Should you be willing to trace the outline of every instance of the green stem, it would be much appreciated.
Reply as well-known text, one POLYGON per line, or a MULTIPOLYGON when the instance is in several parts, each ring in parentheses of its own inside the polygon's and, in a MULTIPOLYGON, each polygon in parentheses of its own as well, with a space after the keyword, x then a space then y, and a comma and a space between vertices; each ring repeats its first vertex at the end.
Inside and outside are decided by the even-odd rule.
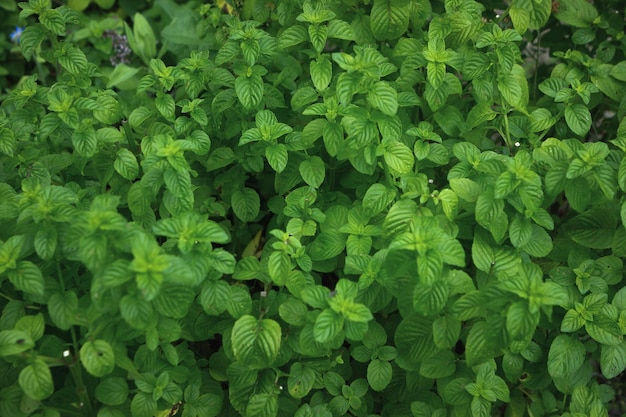
POLYGON ((389 170, 388 166, 386 162, 383 157, 382 164, 383 166, 386 179, 387 182, 390 187, 395 190, 396 186, 395 182, 389 170))
POLYGON ((92 406, 87 389, 84 383, 80 366, 78 360, 72 364, 69 365, 69 369, 73 379, 76 385, 76 391, 78 395, 81 408, 84 410, 84 414, 88 416, 92 416, 94 415, 92 406))
POLYGON ((13 299, 3 293, 0 292, 0 297, 5 299, 9 301, 13 301, 13 299))
POLYGON ((510 152, 513 148, 513 144, 511 143, 510 134, 510 128, 508 118, 508 109, 503 109, 505 110, 503 114, 504 119, 505 131, 504 139, 508 148, 510 152))

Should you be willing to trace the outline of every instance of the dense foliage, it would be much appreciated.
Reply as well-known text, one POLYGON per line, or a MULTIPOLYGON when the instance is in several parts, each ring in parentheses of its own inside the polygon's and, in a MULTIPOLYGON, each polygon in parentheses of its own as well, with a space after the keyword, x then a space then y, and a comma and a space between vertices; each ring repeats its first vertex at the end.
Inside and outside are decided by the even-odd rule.
POLYGON ((242 2, 73 0, 65 2, 0 0, 0 88, 0 374, 0 416, 195 417, 484 416, 606 416, 616 394, 609 381, 626 369, 626 290, 622 284, 626 251, 626 160, 624 16, 617 0, 512 0, 506 3, 465 0, 246 0, 242 2))

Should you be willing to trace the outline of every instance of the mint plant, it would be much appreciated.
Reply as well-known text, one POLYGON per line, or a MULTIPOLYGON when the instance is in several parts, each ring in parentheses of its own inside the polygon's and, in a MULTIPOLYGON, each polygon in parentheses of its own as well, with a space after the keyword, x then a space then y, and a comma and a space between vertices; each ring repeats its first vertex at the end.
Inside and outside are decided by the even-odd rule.
POLYGON ((194 417, 486 416, 607 416, 618 407, 619 376, 626 368, 626 291, 622 283, 626 241, 626 162, 624 22, 616 1, 546 0, 499 2, 403 0, 273 0, 203 2, 76 0, 59 6, 46 0, 0 1, 7 38, 0 42, 0 56, 12 57, 0 67, 0 223, 0 416, 194 417))

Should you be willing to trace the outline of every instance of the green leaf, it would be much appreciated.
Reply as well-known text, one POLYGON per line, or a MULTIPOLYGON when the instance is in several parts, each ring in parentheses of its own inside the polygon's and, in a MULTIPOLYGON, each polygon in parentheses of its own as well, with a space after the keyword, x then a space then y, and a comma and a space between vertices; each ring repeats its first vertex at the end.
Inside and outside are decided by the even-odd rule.
POLYGON ((174 99, 170 94, 159 92, 158 91, 154 102, 156 107, 159 112, 166 120, 170 121, 174 121, 175 115, 175 103, 174 99))
POLYGON ((479 184, 468 178, 453 178, 449 180, 450 188, 456 193, 458 197, 468 202, 475 202, 481 194, 482 190, 479 184))
POLYGON ((326 231, 322 231, 311 244, 307 246, 309 250, 309 255, 313 261, 320 261, 333 258, 338 255, 344 250, 346 241, 345 235, 335 230, 328 230, 326 231))
POLYGON ((53 322, 59 329, 68 330, 75 322, 75 316, 78 310, 78 297, 74 291, 70 291, 63 293, 56 293, 51 296, 48 302, 48 311, 53 322))
POLYGON ((318 53, 321 53, 325 46, 327 38, 328 30, 327 25, 310 24, 308 28, 309 37, 313 46, 318 53))
POLYGON ((502 96, 508 104, 519 110, 525 111, 529 98, 527 81, 524 69, 520 65, 515 64, 509 73, 498 78, 498 89, 502 96))
POLYGON ((555 17, 562 22, 575 27, 584 28, 592 26, 594 24, 594 20, 598 17, 598 12, 594 6, 585 0, 569 0, 566 2, 561 3, 557 13, 555 13, 555 17))
POLYGON ((295 362, 291 366, 287 383, 288 391, 291 396, 295 398, 303 398, 310 392, 314 385, 316 378, 316 373, 312 368, 303 365, 299 362, 295 362))
POLYGON ((551 343, 548 355, 548 373, 554 378, 564 378, 570 376, 581 367, 585 359, 586 350, 584 345, 578 339, 568 335, 558 335, 551 343))
POLYGON ((256 191, 250 188, 243 188, 243 189, 234 191, 231 198, 231 205, 234 213, 242 222, 251 222, 258 216, 260 209, 260 198, 256 191))
POLYGON ((473 325, 469 332, 465 348, 466 356, 468 366, 475 366, 493 358, 495 354, 493 347, 490 345, 493 343, 490 339, 488 329, 488 325, 486 321, 479 321, 473 325))
POLYGON ((547 256, 553 249, 553 243, 552 239, 545 229, 539 226, 533 224, 531 227, 532 232, 530 240, 526 244, 519 246, 519 249, 534 257, 538 257, 538 258, 547 256))
POLYGON ((276 285, 285 286, 289 273, 291 269, 291 259, 287 253, 280 251, 274 251, 270 256, 268 262, 268 268, 269 274, 273 281, 276 285))
POLYGON ((301 176, 306 183, 312 187, 319 188, 323 182, 325 177, 325 165, 323 160, 318 156, 313 156, 310 158, 306 159, 300 163, 299 167, 299 171, 301 176))
POLYGON ((270 417, 276 417, 278 414, 278 400, 277 396, 272 394, 266 393, 253 394, 249 401, 245 411, 247 416, 270 417))
POLYGON ((28 315, 20 318, 15 325, 14 329, 18 331, 24 331, 31 337, 33 341, 36 341, 43 337, 45 328, 43 314, 39 313, 35 315, 28 315))
POLYGON ((63 17, 59 11, 55 9, 48 9, 39 15, 39 20, 43 26, 54 34, 58 36, 64 36, 66 30, 65 25, 65 21, 63 17))
POLYGON ((39 401, 46 399, 54 393, 54 385, 51 373, 47 364, 42 359, 35 359, 31 364, 22 369, 19 375, 18 380, 19 385, 27 396, 34 400, 39 401))
POLYGON ((461 322, 454 318, 446 315, 437 318, 433 323, 433 338, 435 345, 440 349, 448 349, 454 346, 459 339, 461 332, 461 322))
POLYGON ((374 108, 378 109, 387 115, 392 116, 396 114, 398 107, 398 94, 395 88, 394 88, 385 81, 378 81, 370 89, 367 97, 369 102, 374 108))
POLYGON ((128 294, 121 298, 119 305, 121 317, 133 328, 138 329, 146 329, 147 327, 152 325, 153 318, 155 313, 152 308, 151 304, 142 297, 135 296, 128 294))
POLYGON ((80 156, 87 158, 91 158, 97 151, 98 143, 95 131, 92 127, 79 126, 73 133, 71 137, 73 147, 80 156))
POLYGON ((281 330, 280 326, 276 321, 269 319, 258 320, 254 317, 249 315, 243 315, 236 321, 231 333, 233 353, 236 359, 251 368, 256 369, 269 367, 273 363, 277 356, 281 343, 281 330))
POLYGON ((152 417, 156 414, 157 410, 157 401, 153 399, 152 393, 137 392, 131 401, 130 408, 132 417, 152 417))
POLYGON ((590 131, 592 120, 590 110, 583 104, 568 104, 565 108, 565 117, 568 127, 576 134, 580 136, 584 136, 590 131))
POLYGON ((287 165, 288 159, 288 154, 286 146, 283 144, 275 144, 268 146, 265 150, 265 155, 271 167, 278 173, 283 171, 287 165))
POLYGON ((519 340, 526 341, 531 340, 540 319, 539 312, 535 311, 530 311, 528 302, 524 301, 517 301, 510 305, 507 311, 506 326, 508 334, 512 340, 519 340))
POLYGON ((130 180, 134 180, 137 176, 139 172, 139 166, 136 158, 134 154, 125 148, 122 148, 117 151, 116 158, 114 162, 114 168, 120 175, 126 179, 130 180))
POLYGON ((0 357, 15 355, 33 348, 35 344, 32 338, 26 331, 16 330, 2 330, 0 333, 0 357))
POLYGON ((370 16, 370 22, 372 33, 377 40, 381 41, 390 40, 398 38, 405 33, 408 28, 410 18, 411 4, 409 0, 374 0, 370 16))
POLYGON ((324 309, 318 316, 315 321, 314 328, 314 337, 317 342, 322 343, 329 342, 332 340, 342 331, 344 323, 344 317, 331 309, 324 309))
POLYGON ((454 353, 448 350, 440 351, 433 356, 427 359, 421 364, 419 372, 423 377, 434 379, 445 378, 454 374, 456 369, 456 365, 455 363, 457 359, 454 353))
POLYGON ((626 342, 621 342, 620 344, 614 345, 603 345, 601 348, 600 363, 601 371, 605 378, 610 379, 616 377, 626 369, 626 342))
POLYGON ((412 171, 415 160, 413 153, 404 143, 398 142, 394 142, 384 147, 384 160, 393 171, 398 175, 406 174, 412 171))
POLYGON ((260 75, 252 74, 249 76, 240 76, 235 79, 235 89, 237 96, 244 107, 249 110, 253 109, 260 105, 263 98, 264 90, 263 80, 260 75))
POLYGON ((44 279, 41 270, 33 262, 23 260, 25 261, 19 261, 15 269, 9 271, 8 276, 10 281, 16 289, 26 293, 40 296, 44 295, 44 279))
POLYGON ((439 313, 444 307, 448 299, 448 288, 446 283, 440 280, 436 280, 430 285, 421 283, 421 282, 416 285, 413 293, 413 306, 416 312, 418 312, 427 316, 439 313))
POLYGON ((207 314, 216 316, 224 312, 227 308, 231 293, 231 289, 229 284, 222 280, 216 280, 214 281, 206 281, 203 285, 199 298, 200 304, 207 314))
POLYGON ((155 309, 161 314, 166 317, 170 317, 178 319, 183 318, 187 313, 191 304, 193 303, 196 293, 191 287, 175 284, 166 284, 161 287, 158 295, 153 301, 155 309))
POLYGON ((588 334, 596 341, 604 345, 619 345, 622 341, 622 332, 620 327, 614 320, 603 314, 599 314, 593 316, 593 321, 587 321, 585 328, 588 334))
POLYGON ((419 370, 420 362, 432 355, 436 348, 433 341, 432 330, 433 320, 425 317, 419 314, 412 314, 401 321, 394 335, 394 341, 397 348, 398 354, 396 361, 401 368, 412 370, 419 370))
POLYGON ((104 404, 112 406, 121 405, 125 403, 129 395, 129 388, 126 379, 119 377, 110 377, 102 380, 95 389, 95 396, 97 400, 104 404))
POLYGON ((316 89, 321 92, 325 90, 329 86, 332 76, 332 65, 329 59, 324 56, 320 56, 317 60, 310 62, 310 71, 311 79, 316 89))
POLYGON ((96 377, 102 377, 112 372, 115 366, 115 357, 114 352, 111 346, 106 340, 97 339, 92 341, 88 341, 84 343, 80 350, 80 359, 87 372, 96 377))
POLYGON ((389 362, 378 359, 374 359, 368 364, 367 371, 367 380, 371 388, 375 391, 379 392, 384 390, 388 386, 392 379, 393 374, 393 370, 391 365, 389 362))
POLYGON ((309 36, 306 28, 300 25, 293 25, 288 27, 279 35, 278 39, 278 43, 280 48, 286 48, 297 45, 309 39, 309 36))
POLYGON ((369 215, 375 215, 381 212, 394 200, 396 193, 392 190, 388 188, 383 184, 377 183, 370 186, 363 197, 363 207, 367 210, 369 215))
POLYGON ((510 7, 510 14, 515 29, 522 35, 528 29, 540 29, 546 24, 551 14, 551 8, 552 4, 551 0, 513 0, 510 7))
POLYGON ((17 141, 15 137, 14 132, 8 128, 0 127, 0 152, 1 152, 8 156, 13 156, 16 149, 17 141))

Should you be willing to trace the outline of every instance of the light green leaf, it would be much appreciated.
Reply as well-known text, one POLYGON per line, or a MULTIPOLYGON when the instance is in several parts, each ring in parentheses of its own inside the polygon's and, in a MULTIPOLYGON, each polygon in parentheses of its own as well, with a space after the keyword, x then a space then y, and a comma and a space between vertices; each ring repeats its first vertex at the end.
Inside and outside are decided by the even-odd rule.
POLYGON ((621 343, 623 339, 621 329, 617 322, 603 314, 594 315, 593 321, 587 321, 585 328, 588 334, 596 341, 604 345, 617 345, 621 343))
POLYGON ((468 202, 475 202, 481 194, 482 190, 479 184, 468 178, 454 178, 449 180, 450 186, 457 196, 464 200, 468 202))
POLYGON ((128 399, 129 393, 129 388, 126 379, 119 377, 110 377, 102 380, 95 389, 95 396, 97 400, 104 404, 112 406, 121 405, 128 399))
POLYGON ((60 329, 67 330, 75 323, 75 316, 78 309, 78 298, 75 292, 70 291, 65 293, 56 293, 51 296, 48 302, 48 311, 53 323, 60 329))
POLYGON ((258 320, 254 317, 249 315, 243 315, 236 321, 231 333, 233 354, 237 360, 250 367, 255 369, 264 368, 270 366, 277 357, 281 342, 281 330, 280 326, 276 321, 269 319, 258 320))
POLYGON ((283 144, 275 144, 268 146, 265 150, 265 155, 271 167, 278 173, 283 171, 287 165, 288 159, 288 154, 286 146, 283 144))
POLYGON ((217 316, 226 310, 231 294, 231 289, 227 282, 220 280, 209 280, 204 283, 199 298, 200 304, 207 314, 217 316))
POLYGON ((309 39, 310 38, 312 44, 318 53, 321 53, 324 48, 327 39, 328 29, 326 25, 320 24, 312 24, 308 26, 309 39))
POLYGON ((257 107, 263 99, 264 89, 263 81, 260 75, 253 74, 248 77, 242 76, 237 77, 235 81, 235 89, 237 96, 244 107, 249 110, 257 107))
POLYGON ((39 401, 46 399, 54 393, 54 386, 51 373, 47 364, 42 359, 35 359, 32 363, 21 370, 18 379, 18 383, 26 395, 34 400, 39 401))
POLYGON ((375 391, 383 391, 389 384, 391 382, 393 371, 391 364, 389 362, 378 359, 373 359, 369 364, 367 368, 367 380, 371 388, 375 391))
POLYGON ((396 90, 385 81, 379 81, 372 86, 368 93, 368 101, 373 107, 378 109, 387 115, 392 116, 396 114, 398 107, 398 94, 396 90))
POLYGON ((407 0, 374 0, 370 16, 370 22, 372 33, 377 40, 382 41, 395 39, 400 37, 408 28, 411 10, 411 2, 407 0))
POLYGON ((15 355, 33 348, 35 344, 32 338, 26 331, 18 330, 4 330, 0 332, 0 357, 15 355))
POLYGON ((531 227, 532 232, 530 240, 523 245, 519 245, 519 249, 527 253, 531 256, 540 258, 548 255, 552 251, 553 247, 552 239, 545 229, 534 224, 531 227))
POLYGON ((575 27, 582 28, 586 28, 591 26, 594 24, 594 20, 598 17, 598 12, 592 4, 584 0, 570 0, 559 3, 560 6, 557 13, 555 13, 555 17, 562 22, 575 27))
POLYGON ((278 43, 280 48, 286 48, 297 45, 309 39, 309 36, 306 28, 300 25, 293 25, 288 27, 282 32, 278 38, 278 43))
POLYGON ((510 7, 511 11, 511 16, 515 29, 522 35, 527 29, 540 29, 546 24, 550 16, 552 3, 551 0, 513 0, 510 7))
POLYGON ((585 359, 586 350, 584 344, 577 339, 571 336, 562 334, 557 336, 551 343, 548 355, 548 373, 554 378, 565 378, 577 371, 582 365, 585 359))
POLYGON ((626 342, 623 342, 617 345, 603 345, 601 348, 600 365, 604 378, 611 379, 622 373, 626 367, 626 342))
POLYGON ((134 154, 125 148, 120 148, 117 152, 115 161, 114 162, 114 167, 117 172, 123 177, 128 180, 134 180, 137 176, 139 172, 139 166, 136 158, 134 154))
POLYGON ((86 341, 80 350, 80 359, 87 372, 96 377, 102 377, 112 372, 115 366, 115 357, 114 352, 111 346, 107 341, 99 339, 91 341, 86 341))
POLYGON ((592 120, 590 110, 583 104, 576 103, 578 104, 568 104, 565 110, 565 118, 568 126, 576 135, 583 136, 587 134, 591 127, 592 120))
POLYGON ((278 414, 278 400, 277 396, 272 394, 266 393, 253 394, 248 403, 245 411, 247 416, 270 417, 276 417, 278 414))
POLYGON ((455 345, 460 337, 461 329, 461 321, 447 315, 439 317, 433 322, 432 329, 433 339, 436 347, 440 349, 449 349, 455 345))
POLYGON ((300 175, 307 184, 315 188, 319 188, 323 182, 325 177, 325 165, 323 160, 318 156, 313 156, 310 158, 306 159, 300 163, 299 168, 300 175))
POLYGON ((384 148, 384 160, 394 172, 398 175, 409 173, 413 169, 415 158, 412 151, 404 143, 398 142, 394 142, 384 148))
POLYGON ((519 65, 517 64, 512 67, 511 72, 498 78, 498 89, 502 96, 508 104, 519 110, 524 112, 529 100, 528 89, 528 85, 524 69, 519 65))
POLYGON ((157 109, 165 119, 169 121, 173 121, 175 117, 175 103, 174 99, 170 94, 159 92, 158 91, 154 102, 157 109))
POLYGON ((344 317, 331 309, 327 308, 320 313, 316 319, 314 326, 314 337, 317 342, 323 343, 331 341, 333 339, 342 331, 344 323, 344 317))
POLYGON ((38 266, 31 262, 23 260, 18 262, 15 269, 9 271, 8 276, 10 281, 16 289, 29 294, 42 296, 44 293, 44 279, 41 271, 38 266))
POLYGON ((326 231, 322 231, 311 244, 307 245, 312 261, 320 261, 333 258, 341 253, 345 247, 346 239, 343 234, 335 230, 328 230, 326 231))
POLYGON ((270 256, 268 262, 268 268, 269 274, 273 281, 276 285, 285 286, 289 273, 291 269, 291 259, 288 254, 282 251, 274 251, 270 256))
POLYGON ((151 304, 142 297, 135 296, 128 294, 121 298, 119 306, 120 308, 120 314, 125 321, 133 328, 138 329, 144 329, 152 324, 154 313, 151 304))
POLYGON ((332 65, 330 61, 325 56, 321 56, 316 60, 310 62, 310 71, 311 79, 316 89, 320 92, 326 90, 326 89, 330 83, 332 76, 332 65))
POLYGON ((137 392, 131 401, 130 408, 132 417, 152 417, 156 414, 157 410, 157 401, 153 399, 152 393, 149 394, 144 392, 137 392))
POLYGON ((363 198, 363 207, 368 211, 370 215, 375 215, 381 212, 392 202, 395 197, 395 192, 384 185, 380 183, 375 183, 368 188, 363 198))
POLYGON ((310 392, 314 385, 316 378, 316 373, 312 368, 303 365, 299 362, 295 362, 291 366, 287 383, 288 390, 290 395, 295 398, 303 398, 310 392))

